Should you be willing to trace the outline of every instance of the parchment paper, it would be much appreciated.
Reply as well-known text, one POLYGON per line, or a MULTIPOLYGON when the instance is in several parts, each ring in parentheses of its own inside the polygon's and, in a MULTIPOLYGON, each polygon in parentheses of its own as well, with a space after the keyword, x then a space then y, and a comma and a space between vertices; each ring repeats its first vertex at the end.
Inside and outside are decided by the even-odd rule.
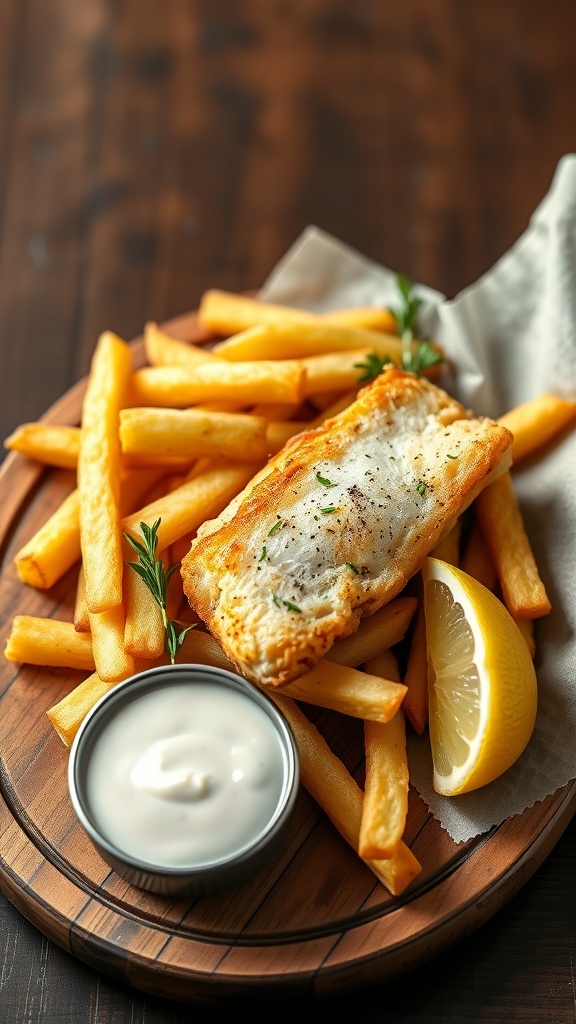
MULTIPOLYGON (((497 417, 513 406, 547 391, 576 399, 576 153, 560 160, 549 192, 534 213, 524 234, 488 273, 451 300, 422 284, 415 289, 422 298, 421 333, 440 342, 455 369, 441 384, 477 414, 497 417)), ((513 472, 514 483, 539 569, 552 604, 552 613, 536 623, 539 706, 535 732, 523 756, 504 776, 478 791, 452 799, 434 793, 428 738, 409 735, 409 762, 411 781, 450 836, 458 843, 484 832, 535 803, 576 777, 576 433, 574 429, 548 448, 544 456, 513 472)), ((387 306, 398 303, 393 271, 376 263, 314 226, 304 231, 270 275, 260 294, 262 299, 321 312, 356 305, 387 306)))

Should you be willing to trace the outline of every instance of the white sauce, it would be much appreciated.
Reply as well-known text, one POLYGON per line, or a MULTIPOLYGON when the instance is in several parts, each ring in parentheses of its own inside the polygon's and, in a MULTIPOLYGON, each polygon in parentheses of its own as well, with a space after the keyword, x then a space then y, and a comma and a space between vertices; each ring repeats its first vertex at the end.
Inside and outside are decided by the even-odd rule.
POLYGON ((207 683, 174 684, 146 693, 124 706, 106 724, 93 747, 86 772, 86 791, 90 813, 102 834, 119 849, 140 860, 160 867, 189 867, 226 858, 251 845, 273 817, 282 793, 284 770, 284 751, 273 725, 263 709, 237 691, 207 683))

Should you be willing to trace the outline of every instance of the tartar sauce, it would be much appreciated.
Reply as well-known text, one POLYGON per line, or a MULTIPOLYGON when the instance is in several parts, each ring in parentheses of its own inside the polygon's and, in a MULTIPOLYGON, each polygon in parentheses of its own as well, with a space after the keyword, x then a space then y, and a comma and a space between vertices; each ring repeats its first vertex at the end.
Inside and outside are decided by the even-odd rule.
POLYGON ((281 797, 284 771, 284 752, 273 725, 263 709, 237 691, 200 682, 167 686, 144 693, 122 707, 100 732, 91 752, 86 773, 86 795, 93 821, 110 843, 134 858, 161 867, 190 867, 231 857, 253 843, 272 819, 281 797))

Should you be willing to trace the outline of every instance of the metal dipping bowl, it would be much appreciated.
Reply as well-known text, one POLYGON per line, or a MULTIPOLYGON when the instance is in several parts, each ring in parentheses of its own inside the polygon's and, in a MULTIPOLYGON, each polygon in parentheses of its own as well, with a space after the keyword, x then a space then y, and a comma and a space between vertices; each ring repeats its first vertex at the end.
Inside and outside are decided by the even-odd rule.
POLYGON ((296 800, 299 784, 299 762, 297 746, 291 729, 281 712, 267 695, 233 672, 204 665, 184 664, 152 668, 123 681, 101 699, 86 717, 76 735, 70 753, 68 771, 68 785, 73 808, 81 824, 101 856, 120 876, 137 887, 170 897, 201 896, 244 884, 257 875, 272 858, 284 841, 296 800), (141 861, 120 848, 104 836, 90 807, 87 791, 87 777, 91 757, 100 736, 121 708, 148 692, 170 685, 195 682, 232 689, 262 709, 267 716, 278 738, 282 755, 282 777, 281 792, 274 811, 265 827, 240 851, 222 859, 175 867, 141 861))

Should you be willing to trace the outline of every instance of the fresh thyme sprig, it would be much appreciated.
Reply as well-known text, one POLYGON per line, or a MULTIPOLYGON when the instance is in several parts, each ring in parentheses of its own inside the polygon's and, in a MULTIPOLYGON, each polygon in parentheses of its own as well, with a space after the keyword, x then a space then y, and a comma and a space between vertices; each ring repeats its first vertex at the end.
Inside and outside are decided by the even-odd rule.
POLYGON ((138 562, 126 562, 142 579, 160 608, 163 625, 165 630, 166 644, 172 665, 177 653, 189 631, 194 628, 194 624, 182 629, 177 621, 169 619, 167 615, 167 603, 168 585, 171 577, 177 569, 178 564, 166 569, 161 559, 156 557, 156 552, 158 541, 158 529, 162 519, 158 519, 150 528, 146 522, 139 522, 143 543, 128 534, 124 533, 126 540, 139 556, 138 562))
POLYGON ((414 295, 413 284, 406 275, 398 274, 395 279, 400 294, 401 304, 397 309, 392 307, 388 310, 394 318, 402 344, 402 369, 418 374, 423 373, 426 369, 443 362, 443 358, 427 340, 420 341, 415 351, 411 351, 417 328, 417 316, 423 300, 414 295))

